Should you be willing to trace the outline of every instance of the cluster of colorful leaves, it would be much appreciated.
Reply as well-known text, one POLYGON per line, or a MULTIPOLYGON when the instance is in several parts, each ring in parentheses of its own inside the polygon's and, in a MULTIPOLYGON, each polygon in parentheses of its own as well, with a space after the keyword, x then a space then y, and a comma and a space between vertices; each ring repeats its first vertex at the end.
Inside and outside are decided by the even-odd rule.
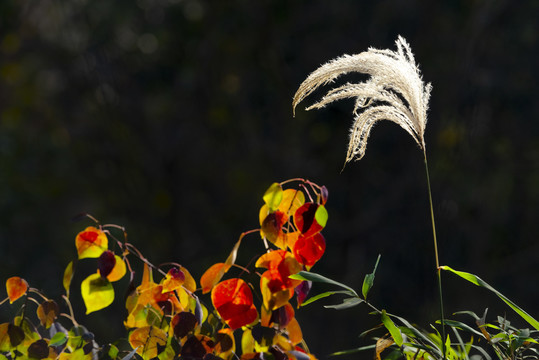
POLYGON ((264 195, 264 204, 260 212, 261 228, 242 234, 224 263, 215 264, 206 271, 200 281, 203 294, 211 292, 211 301, 215 310, 210 310, 197 298, 197 283, 185 267, 175 263, 168 265, 168 271, 152 265, 127 239, 125 231, 117 225, 103 225, 88 215, 96 224, 80 232, 75 239, 77 258, 67 265, 62 282, 67 295, 63 296, 70 313, 61 313, 59 305, 28 285, 24 279, 13 277, 7 280, 6 285, 9 303, 25 300, 12 322, 0 324, 0 359, 29 358, 35 359, 86 360, 101 358, 129 360, 133 358, 169 360, 180 359, 229 360, 233 357, 247 360, 264 358, 309 360, 315 357, 308 353, 293 307, 289 302, 295 294, 298 306, 304 301, 310 288, 310 282, 290 279, 290 275, 309 269, 320 259, 325 250, 325 242, 320 232, 327 222, 327 213, 324 207, 327 197, 327 190, 306 180, 297 180, 298 189, 283 189, 281 184, 273 184, 264 195), (96 259, 96 272, 87 276, 80 284, 80 290, 88 315, 111 305, 115 298, 113 283, 122 279, 130 272, 126 304, 127 314, 124 324, 129 333, 126 344, 122 347, 117 343, 100 346, 94 341, 93 334, 76 321, 69 298, 75 268, 78 262, 96 259), (246 280, 238 277, 221 281, 223 277, 235 264, 238 251, 244 235, 260 232, 266 246, 264 254, 258 258, 254 267, 267 269, 260 276, 260 292, 263 301, 258 308, 254 303, 252 290, 256 287, 246 280), (143 269, 140 283, 135 284, 135 272, 130 262, 132 255, 141 261, 143 269), (29 306, 36 303, 37 324, 31 321, 29 306), (121 242, 111 233, 110 228, 122 229, 124 236, 121 242), (59 318, 69 319, 71 324, 69 331, 60 323, 59 318), (154 271, 160 272, 161 280, 154 281, 154 271))
POLYGON ((211 292, 212 302, 219 316, 231 330, 242 329, 242 358, 248 359, 262 353, 269 353, 280 358, 312 357, 308 352, 304 344, 302 332, 290 301, 296 295, 298 307, 305 299, 311 286, 311 282, 292 279, 288 277, 303 270, 309 270, 321 258, 325 251, 325 239, 320 233, 327 223, 328 215, 324 205, 327 200, 327 189, 301 179, 297 188, 282 189, 285 184, 274 183, 268 188, 263 197, 264 203, 259 212, 260 226, 259 232, 265 245, 265 252, 256 260, 255 267, 266 269, 260 276, 259 285, 262 301, 258 310, 253 301, 252 285, 240 278, 232 278, 222 281, 223 276, 234 266, 237 254, 243 235, 238 241, 225 262, 215 264, 206 271, 201 279, 203 293, 211 292))

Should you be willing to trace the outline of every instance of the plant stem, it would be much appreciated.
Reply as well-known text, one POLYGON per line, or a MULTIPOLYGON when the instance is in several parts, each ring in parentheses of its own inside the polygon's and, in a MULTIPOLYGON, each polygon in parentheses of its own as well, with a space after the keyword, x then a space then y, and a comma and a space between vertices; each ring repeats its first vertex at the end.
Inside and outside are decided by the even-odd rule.
POLYGON ((430 208, 431 222, 432 226, 434 245, 435 258, 436 266, 438 287, 441 322, 442 350, 442 356, 444 360, 446 359, 445 336, 445 322, 443 301, 442 288, 441 271, 439 261, 438 248, 436 232, 434 215, 432 195, 430 181, 427 158, 426 154, 426 150, 424 147, 424 159, 426 174, 430 208))

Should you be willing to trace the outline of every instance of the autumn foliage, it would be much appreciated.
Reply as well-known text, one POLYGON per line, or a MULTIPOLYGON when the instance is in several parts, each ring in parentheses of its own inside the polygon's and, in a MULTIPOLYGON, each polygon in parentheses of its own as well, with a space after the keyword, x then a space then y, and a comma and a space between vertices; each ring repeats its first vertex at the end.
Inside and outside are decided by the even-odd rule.
POLYGON ((15 276, 6 281, 7 298, 3 301, 19 307, 19 313, 8 323, 0 324, 0 358, 67 359, 87 360, 100 358, 129 360, 133 358, 169 360, 182 359, 226 360, 231 359, 315 359, 314 355, 310 354, 299 324, 295 317, 294 304, 299 307, 306 298, 311 287, 310 281, 292 279, 288 276, 312 269, 325 252, 325 240, 321 233, 326 224, 328 216, 325 206, 328 197, 326 188, 302 179, 295 179, 271 185, 263 196, 263 204, 259 212, 260 228, 242 233, 226 259, 209 267, 201 277, 199 284, 185 267, 174 261, 158 268, 145 258, 135 246, 128 242, 125 229, 117 225, 103 224, 87 214, 85 218, 93 220, 94 224, 85 228, 75 236, 76 259, 70 262, 65 269, 62 282, 65 292, 62 302, 54 301, 30 286, 26 280, 15 276), (76 288, 81 293, 87 314, 98 311, 113 304, 121 307, 118 298, 125 298, 127 341, 123 346, 118 342, 101 345, 97 344, 91 332, 76 321, 70 300, 70 291, 76 288), (244 266, 235 263, 243 237, 260 235, 260 252, 256 260, 244 266), (79 261, 94 262, 96 271, 86 275, 79 285, 72 282, 79 261), (114 282, 128 281, 128 293, 123 296, 116 296, 114 282), (142 274, 135 273, 135 268, 142 268, 142 274))

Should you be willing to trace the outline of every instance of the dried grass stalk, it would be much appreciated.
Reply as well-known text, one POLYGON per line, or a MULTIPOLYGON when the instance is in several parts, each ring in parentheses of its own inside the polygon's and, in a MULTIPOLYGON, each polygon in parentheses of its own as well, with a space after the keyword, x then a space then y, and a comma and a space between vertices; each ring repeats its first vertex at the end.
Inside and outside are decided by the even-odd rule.
POLYGON ((368 137, 373 126, 378 120, 389 120, 398 124, 412 136, 423 151, 425 151, 424 133, 427 120, 428 103, 432 87, 430 83, 424 84, 420 71, 415 62, 413 54, 409 45, 403 37, 399 36, 396 41, 397 51, 370 48, 366 51, 355 55, 345 55, 335 59, 321 66, 307 77, 305 81, 301 84, 294 97, 293 104, 294 114, 297 105, 319 87, 330 83, 343 74, 351 72, 358 72, 370 75, 369 80, 355 84, 348 83, 342 86, 330 90, 317 102, 310 106, 306 110, 321 108, 337 100, 348 98, 356 98, 355 105, 353 110, 354 120, 350 133, 350 138, 346 160, 346 164, 354 159, 359 160, 364 156, 368 137))

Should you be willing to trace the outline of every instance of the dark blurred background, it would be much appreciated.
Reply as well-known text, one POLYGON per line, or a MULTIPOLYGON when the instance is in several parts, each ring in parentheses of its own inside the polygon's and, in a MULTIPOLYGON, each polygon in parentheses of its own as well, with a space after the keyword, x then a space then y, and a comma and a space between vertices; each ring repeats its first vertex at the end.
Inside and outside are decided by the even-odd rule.
MULTIPOLYGON (((393 123, 382 122, 373 131, 365 158, 340 172, 344 162, 353 102, 344 101, 312 113, 302 109, 317 98, 308 98, 292 118, 291 97, 305 77, 323 63, 345 53, 358 53, 370 47, 392 48, 399 33, 411 44, 425 81, 434 83, 426 136, 437 224, 441 263, 478 274, 531 313, 539 317, 538 227, 539 183, 538 20, 539 0, 488 0, 276 1, 139 0, 134 1, 74 0, 9 0, 0 2, 0 273, 2 280, 17 274, 59 300, 63 268, 75 255, 74 238, 90 221, 74 223, 72 217, 86 211, 104 222, 125 225, 131 240, 154 264, 175 260, 188 268, 197 279, 210 264, 224 260, 241 232, 257 227, 262 193, 273 182, 299 176, 329 187, 329 222, 325 231, 327 255, 312 269, 359 289, 365 274, 371 271, 378 253, 382 256, 371 297, 376 305, 426 327, 438 318, 432 237, 422 155, 412 138, 393 123)), ((311 350, 321 358, 334 351, 371 343, 356 336, 379 321, 364 307, 338 312, 315 304, 296 312, 311 350)), ((487 292, 444 273, 446 313, 467 309, 482 313, 487 306, 490 314, 518 317, 487 292)), ((79 303, 76 317, 104 342, 123 336, 120 298, 112 310, 86 317, 79 303)), ((261 250, 255 234, 240 251, 261 250)))

